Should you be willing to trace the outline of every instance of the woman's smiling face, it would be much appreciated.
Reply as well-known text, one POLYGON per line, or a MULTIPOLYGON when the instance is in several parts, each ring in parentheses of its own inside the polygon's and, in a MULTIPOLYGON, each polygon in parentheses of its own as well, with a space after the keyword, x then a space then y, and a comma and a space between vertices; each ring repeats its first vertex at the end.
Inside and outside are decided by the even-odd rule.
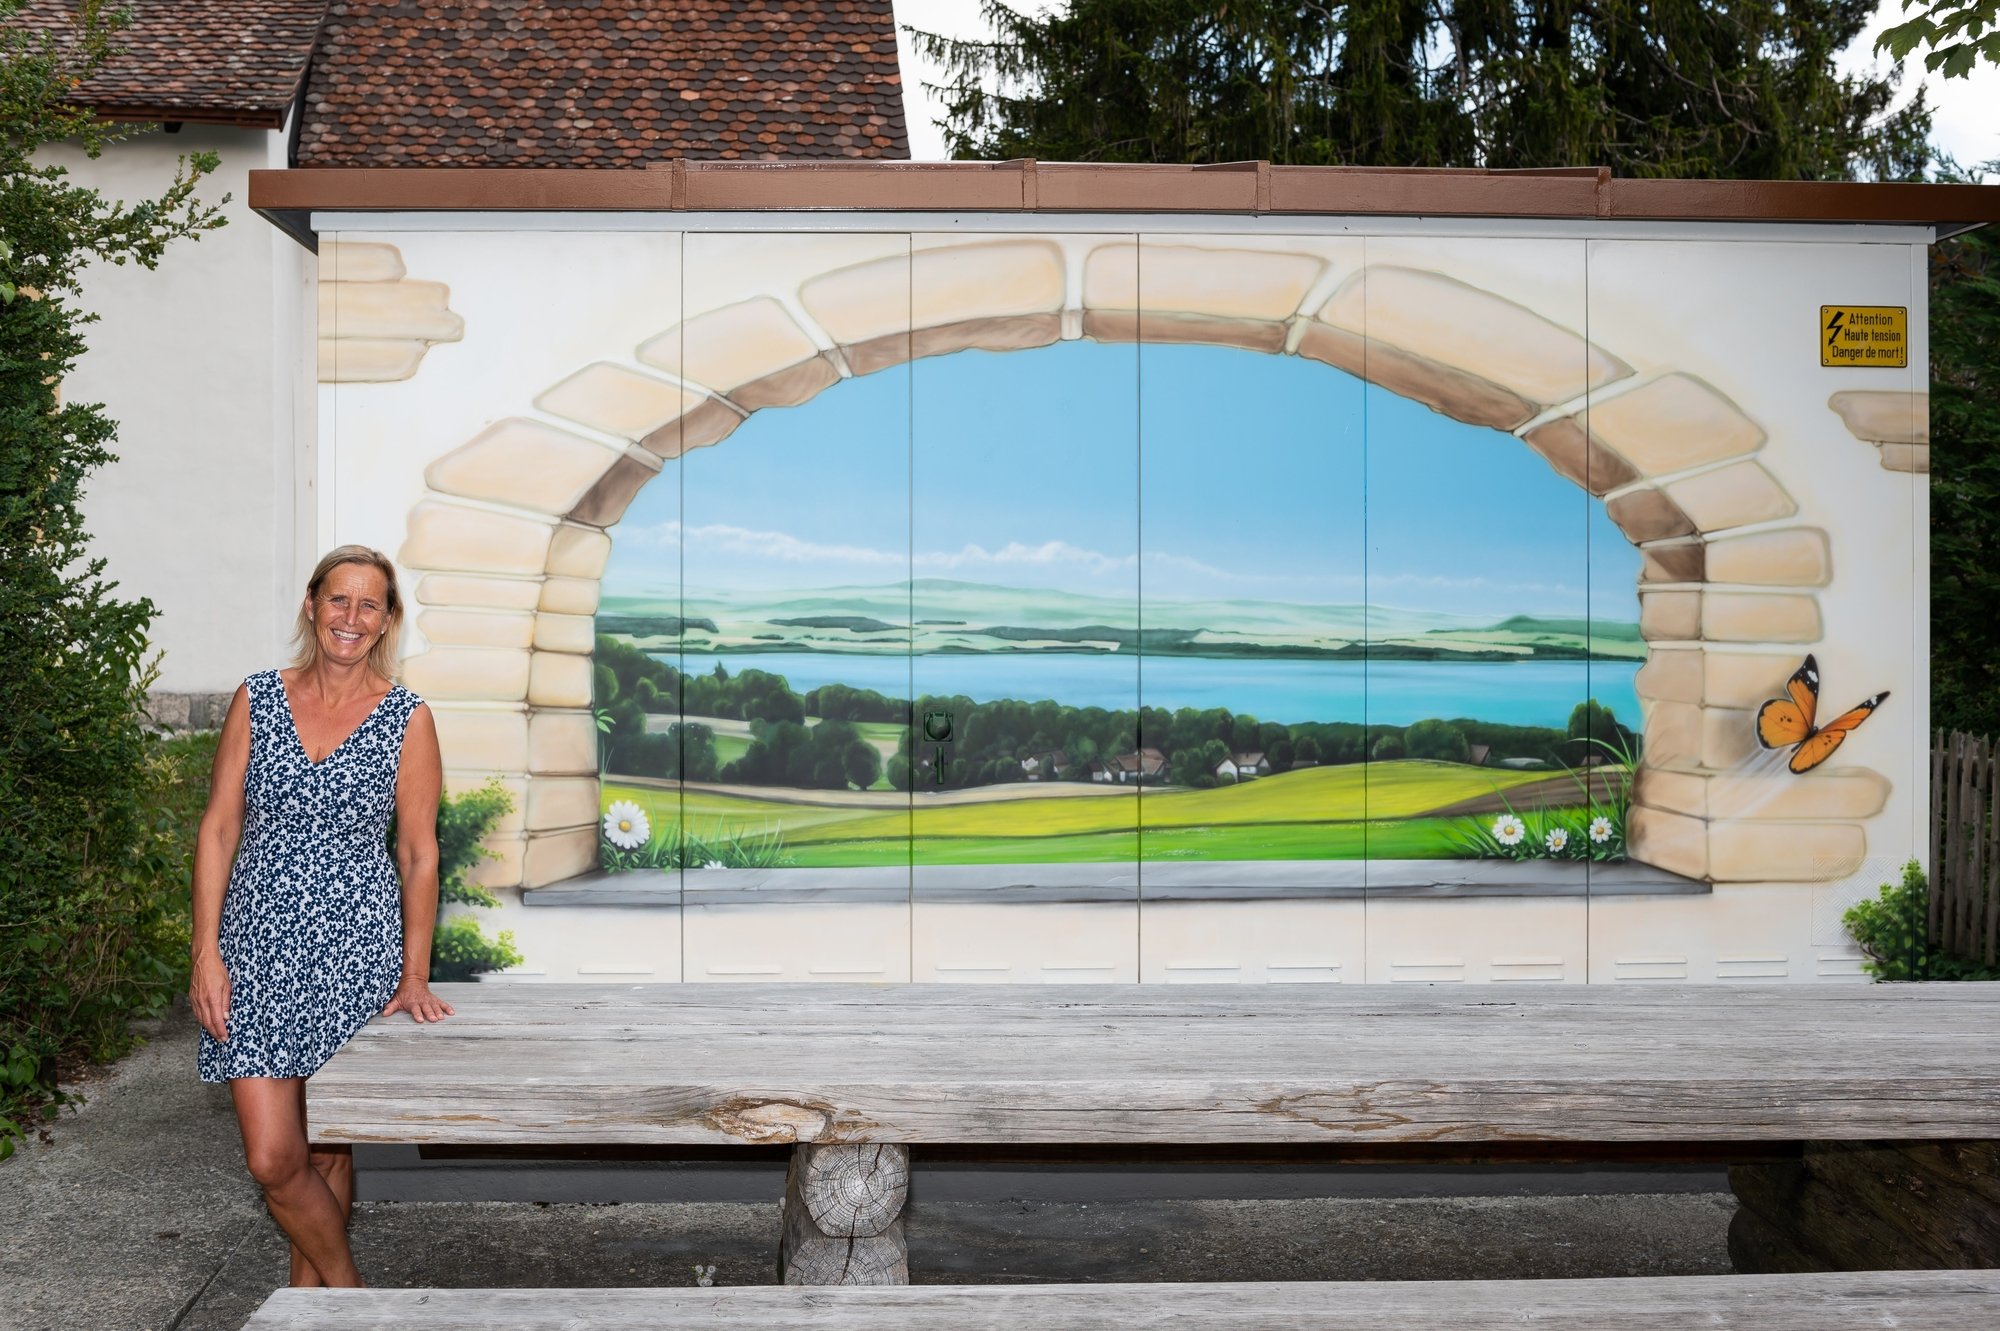
POLYGON ((335 566, 323 579, 315 603, 309 608, 318 649, 324 658, 342 665, 362 664, 384 630, 388 597, 386 577, 377 569, 367 564, 348 563, 335 566))

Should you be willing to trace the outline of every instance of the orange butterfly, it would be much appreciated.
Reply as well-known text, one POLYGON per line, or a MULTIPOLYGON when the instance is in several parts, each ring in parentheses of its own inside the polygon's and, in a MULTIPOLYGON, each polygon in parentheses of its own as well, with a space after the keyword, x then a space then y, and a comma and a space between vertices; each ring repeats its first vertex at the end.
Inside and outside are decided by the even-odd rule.
POLYGON ((1889 693, 1880 692, 1822 726, 1815 726, 1819 687, 1819 674, 1815 657, 1809 654, 1786 683, 1786 697, 1772 699, 1763 704, 1756 717, 1757 734, 1760 745, 1766 749, 1797 745, 1788 765, 1792 773, 1804 773, 1821 764, 1838 748, 1848 734, 1868 718, 1889 693))

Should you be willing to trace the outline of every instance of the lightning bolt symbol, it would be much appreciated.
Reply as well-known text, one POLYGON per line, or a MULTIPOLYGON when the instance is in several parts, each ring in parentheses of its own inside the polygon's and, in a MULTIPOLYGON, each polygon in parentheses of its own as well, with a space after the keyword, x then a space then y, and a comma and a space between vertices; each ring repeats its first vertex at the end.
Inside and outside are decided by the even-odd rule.
POLYGON ((1826 327, 1828 332, 1827 345, 1831 346, 1838 338, 1843 320, 1845 316, 1845 311, 1836 311, 1826 327))

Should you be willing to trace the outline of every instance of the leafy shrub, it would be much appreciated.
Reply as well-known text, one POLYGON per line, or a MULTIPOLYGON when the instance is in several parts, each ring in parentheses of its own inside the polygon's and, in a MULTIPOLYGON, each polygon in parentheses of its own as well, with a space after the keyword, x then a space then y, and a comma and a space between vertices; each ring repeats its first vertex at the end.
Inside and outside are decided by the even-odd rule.
POLYGON ((9 997, 0 1019, 0 1157, 66 1098, 57 1089, 57 1078, 80 1063, 118 1058, 137 1043, 130 1021, 160 1015, 187 986, 189 960, 189 880, 196 827, 205 798, 217 738, 212 735, 160 740, 141 731, 132 841, 122 856, 97 858, 86 849, 70 891, 58 892, 30 882, 0 912, 12 927, 0 952, 0 987, 9 997), (31 902, 40 915, 30 919, 18 908, 31 902))
POLYGON ((1916 860, 1905 864, 1900 881, 1882 886, 1876 899, 1858 902, 1843 915, 1843 923, 1867 958, 1863 968, 1878 981, 1973 980, 2000 980, 2000 969, 1944 952, 1930 943, 1928 933, 1929 892, 1925 872, 1916 860))
MULTIPOLYGON (((480 860, 493 857, 480 843, 512 806, 512 799, 496 779, 481 787, 455 797, 446 794, 440 801, 437 824, 440 904, 492 908, 501 904, 496 896, 471 880, 470 874, 480 860)), ((487 938, 477 917, 462 913, 446 917, 441 914, 433 936, 430 979, 439 983, 475 980, 479 974, 518 965, 523 959, 511 930, 502 930, 495 938, 487 938)))

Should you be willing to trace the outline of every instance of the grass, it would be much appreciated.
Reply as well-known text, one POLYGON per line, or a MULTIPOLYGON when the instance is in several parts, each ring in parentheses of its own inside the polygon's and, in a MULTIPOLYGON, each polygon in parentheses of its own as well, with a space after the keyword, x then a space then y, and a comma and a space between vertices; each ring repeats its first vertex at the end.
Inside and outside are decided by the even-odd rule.
POLYGON ((656 827, 682 823, 711 843, 733 837, 782 839, 790 864, 818 867, 893 865, 915 859, 926 864, 1130 862, 1134 860, 1448 858, 1465 853, 1454 840, 1463 820, 1421 817, 1431 809, 1543 779, 1545 772, 1517 772, 1410 760, 1309 769, 1213 790, 1149 792, 1124 798, 1024 798, 990 803, 886 810, 794 804, 710 791, 679 792, 606 784, 606 799, 630 799, 644 808, 656 827))

